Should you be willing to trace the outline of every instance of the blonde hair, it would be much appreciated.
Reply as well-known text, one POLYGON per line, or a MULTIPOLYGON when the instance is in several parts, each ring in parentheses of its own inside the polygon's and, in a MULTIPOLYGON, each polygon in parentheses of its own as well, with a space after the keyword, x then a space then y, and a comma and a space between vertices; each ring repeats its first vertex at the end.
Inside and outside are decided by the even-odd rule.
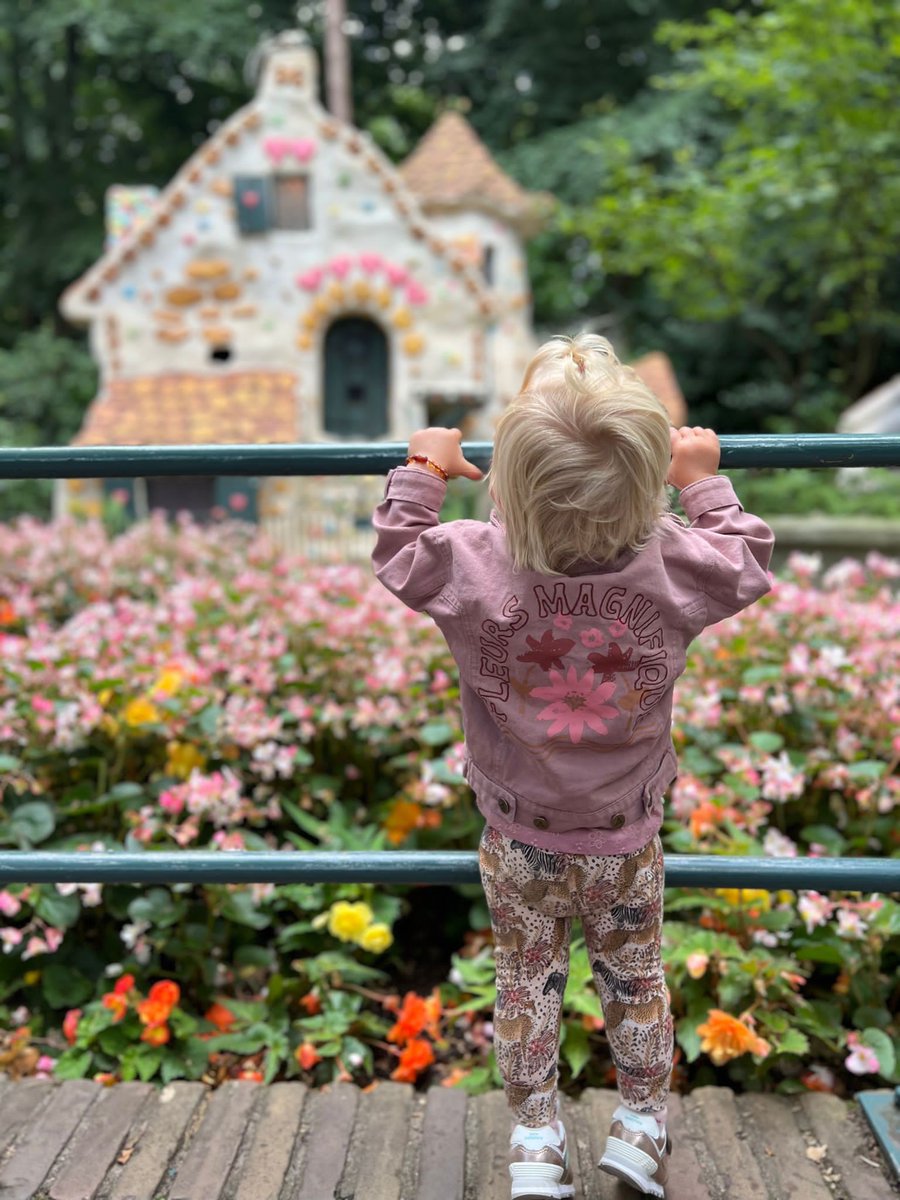
POLYGON ((638 551, 646 547, 669 503, 665 483, 671 459, 670 420, 664 407, 632 369, 620 363, 608 339, 584 333, 574 338, 554 337, 541 346, 527 368, 519 395, 503 412, 496 428, 489 482, 500 512, 515 567, 551 575, 561 573, 579 561, 609 562, 626 550, 638 551))

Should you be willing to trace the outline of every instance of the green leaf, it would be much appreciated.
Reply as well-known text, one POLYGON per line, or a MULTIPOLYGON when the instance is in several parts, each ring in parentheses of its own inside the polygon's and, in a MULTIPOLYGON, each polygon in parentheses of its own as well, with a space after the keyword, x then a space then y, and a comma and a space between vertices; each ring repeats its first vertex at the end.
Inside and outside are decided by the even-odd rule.
POLYGON ((142 1081, 147 1082, 154 1077, 159 1069, 163 1056, 162 1048, 147 1046, 142 1046, 136 1058, 136 1067, 138 1075, 142 1081))
POLYGON ((42 801, 28 801, 15 808, 11 813, 8 824, 12 836, 22 848, 28 848, 43 841, 53 833, 56 824, 54 812, 50 805, 42 801))
POLYGON ((77 893, 66 896, 59 894, 53 885, 44 885, 34 901, 34 907, 36 914, 52 926, 62 929, 68 929, 77 922, 81 912, 81 903, 77 893))
POLYGON ((454 740, 457 735, 456 730, 447 721, 433 721, 425 724, 418 729, 418 738, 427 745, 432 746, 444 745, 454 740))
POLYGON ((874 1051, 878 1059, 880 1069, 879 1074, 888 1079, 892 1079, 896 1069, 896 1060, 894 1047, 890 1038, 883 1030, 869 1026, 860 1033, 860 1041, 874 1051))
POLYGON ((571 1069, 573 1078, 577 1077, 590 1058, 591 1054, 588 1038, 588 1033, 580 1023, 565 1022, 563 1027, 564 1033, 561 1047, 563 1056, 571 1069))
POLYGON ((809 1053, 809 1040, 804 1033, 796 1029, 791 1029, 774 1040, 774 1047, 777 1053, 790 1054, 801 1056, 809 1053))
POLYGON ((86 1002, 94 995, 94 984, 80 972, 70 967, 50 961, 43 970, 41 976, 41 989, 48 1004, 53 1008, 74 1008, 86 1002))
POLYGON ((259 930, 269 927, 271 923, 271 918, 268 914, 257 907, 250 891, 226 892, 221 900, 221 912, 222 916, 239 924, 259 930))
MULTIPOLYGON (((771 754, 776 753, 784 747, 784 740, 782 736, 771 731, 754 731, 749 736, 749 741, 755 748, 765 753, 771 754)), ((776 668, 777 675, 780 676, 781 672, 781 668, 776 668)))
POLYGON ((70 1050, 63 1053, 56 1061, 53 1074, 55 1079, 65 1080, 83 1078, 88 1074, 93 1056, 91 1050, 77 1051, 70 1050))

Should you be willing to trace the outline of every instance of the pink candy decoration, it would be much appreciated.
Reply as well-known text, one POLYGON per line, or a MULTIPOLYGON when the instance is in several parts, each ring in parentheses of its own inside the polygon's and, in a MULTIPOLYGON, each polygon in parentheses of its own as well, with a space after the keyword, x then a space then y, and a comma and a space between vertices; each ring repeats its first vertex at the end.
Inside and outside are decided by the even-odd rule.
POLYGON ((302 288, 309 291, 314 291, 319 287, 323 274, 322 268, 313 268, 296 277, 297 284, 302 288))
POLYGON ((308 162, 315 153, 316 144, 312 139, 306 138, 291 139, 279 136, 271 136, 264 139, 263 144, 263 150, 267 157, 277 165, 288 155, 292 156, 301 162, 308 162))
POLYGON ((331 260, 328 266, 330 272, 339 278, 345 277, 351 268, 352 260, 347 256, 337 256, 331 260))
POLYGON ((408 274, 405 268, 391 264, 387 264, 387 275, 391 284, 398 285, 406 283, 408 278, 408 274))
POLYGON ((384 261, 381 255, 376 253, 364 253, 359 256, 359 263, 362 270, 368 274, 373 274, 380 270, 384 265, 384 261))
POLYGON ((428 295, 426 289, 416 282, 411 281, 406 288, 406 297, 407 301, 410 305, 417 306, 427 303, 428 295))

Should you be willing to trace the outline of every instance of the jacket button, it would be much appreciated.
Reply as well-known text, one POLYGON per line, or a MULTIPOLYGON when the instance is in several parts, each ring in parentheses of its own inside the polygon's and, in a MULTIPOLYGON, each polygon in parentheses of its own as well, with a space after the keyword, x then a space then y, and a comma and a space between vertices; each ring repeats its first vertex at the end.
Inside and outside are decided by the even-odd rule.
POLYGON ((548 828, 549 821, 544 816, 538 816, 533 819, 533 825, 537 828, 543 830, 548 828))
POLYGON ((617 813, 612 817, 611 822, 612 828, 618 829, 624 826, 626 821, 625 815, 621 813, 617 813))
POLYGON ((501 812, 505 814, 509 812, 511 807, 509 802, 505 799, 500 798, 498 802, 498 806, 501 812))

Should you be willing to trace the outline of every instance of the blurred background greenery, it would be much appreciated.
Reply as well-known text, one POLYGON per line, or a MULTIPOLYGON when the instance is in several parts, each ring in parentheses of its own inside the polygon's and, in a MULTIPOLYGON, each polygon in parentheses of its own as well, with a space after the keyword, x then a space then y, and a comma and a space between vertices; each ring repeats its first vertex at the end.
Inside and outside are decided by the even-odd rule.
MULTIPOLYGON (((543 333, 592 327, 611 336, 624 357, 659 349, 671 356, 694 420, 725 432, 831 431, 844 407, 900 370, 900 124, 895 117, 900 68, 900 12, 893 0, 726 0, 719 8, 699 0, 400 0, 347 0, 355 118, 395 160, 406 156, 443 107, 460 106, 504 167, 529 189, 553 191, 559 203, 552 223, 530 246, 536 324, 543 333)), ((164 184, 221 120, 250 97, 246 60, 263 36, 298 25, 321 47, 324 2, 209 0, 194 6, 163 0, 0 0, 0 444, 66 442, 95 391, 96 375, 83 335, 67 326, 56 309, 60 293, 102 252, 104 191, 112 182, 164 184)), ((15 509, 48 510, 49 485, 35 483, 0 491, 0 519, 15 509)))

